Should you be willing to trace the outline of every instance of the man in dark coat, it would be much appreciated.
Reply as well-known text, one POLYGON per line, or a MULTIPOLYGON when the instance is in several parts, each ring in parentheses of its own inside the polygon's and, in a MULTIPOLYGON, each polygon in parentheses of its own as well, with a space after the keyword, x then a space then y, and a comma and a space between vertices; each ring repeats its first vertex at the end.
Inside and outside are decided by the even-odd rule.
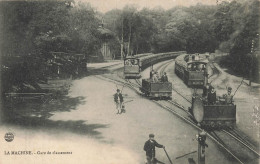
POLYGON ((153 69, 150 73, 150 79, 152 80, 154 74, 155 74, 154 70, 153 69))
POLYGON ((231 95, 232 88, 230 87, 228 87, 228 93, 224 95, 225 100, 226 104, 232 104, 233 102, 233 95, 231 95))
POLYGON ((147 164, 152 164, 156 163, 155 154, 155 147, 162 148, 164 148, 164 146, 157 143, 154 139, 154 134, 149 134, 149 140, 145 142, 144 149, 145 152, 146 150, 146 154, 147 164))
POLYGON ((117 93, 115 94, 114 95, 114 101, 116 104, 117 113, 115 114, 120 114, 121 112, 122 105, 123 101, 123 97, 122 94, 121 94, 119 89, 117 89, 117 93))
POLYGON ((209 105, 212 105, 216 103, 216 92, 213 86, 211 90, 208 94, 208 101, 209 105))
POLYGON ((168 78, 166 73, 165 71, 162 77, 161 76, 161 81, 164 82, 168 82, 168 78))

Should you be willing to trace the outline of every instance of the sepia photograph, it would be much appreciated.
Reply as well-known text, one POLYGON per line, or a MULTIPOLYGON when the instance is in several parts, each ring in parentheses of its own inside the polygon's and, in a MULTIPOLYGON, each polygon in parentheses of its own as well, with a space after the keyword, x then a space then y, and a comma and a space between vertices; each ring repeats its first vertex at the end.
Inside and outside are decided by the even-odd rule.
POLYGON ((260 69, 259 64, 260 0, 0 0, 0 159, 0 164, 260 164, 260 69))

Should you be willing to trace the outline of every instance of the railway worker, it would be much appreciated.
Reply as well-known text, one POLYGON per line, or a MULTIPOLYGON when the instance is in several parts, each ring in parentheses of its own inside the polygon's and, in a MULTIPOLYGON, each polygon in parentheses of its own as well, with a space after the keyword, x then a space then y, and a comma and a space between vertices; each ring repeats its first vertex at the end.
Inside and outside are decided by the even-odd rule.
POLYGON ((161 81, 164 82, 168 82, 168 78, 166 73, 165 71, 161 78, 161 81))
POLYGON ((232 104, 233 102, 233 96, 231 94, 232 88, 230 87, 228 87, 227 91, 228 93, 224 95, 226 105, 227 104, 232 104))
POLYGON ((206 86, 203 87, 203 97, 207 97, 210 90, 210 86, 208 82, 206 85, 206 86))
POLYGON ((131 61, 131 65, 135 65, 135 60, 133 58, 131 61))
POLYGON ((208 94, 208 104, 211 105, 215 104, 216 102, 216 92, 213 86, 211 90, 208 94))
POLYGON ((150 79, 152 80, 154 73, 155 73, 153 69, 150 73, 150 79))
POLYGON ((192 61, 192 56, 193 55, 189 54, 188 61, 192 61))
POLYGON ((195 59, 195 55, 192 55, 192 61, 196 60, 195 59))
POLYGON ((158 82, 159 81, 159 77, 158 72, 156 72, 154 73, 152 78, 153 82, 158 82))
POLYGON ((206 71, 206 67, 205 64, 201 64, 201 71, 205 72, 206 71))
POLYGON ((125 63, 125 65, 129 65, 129 60, 126 60, 125 63))
POLYGON ((115 114, 121 114, 121 110, 123 101, 123 97, 122 94, 121 94, 119 89, 117 89, 117 93, 115 94, 114 95, 114 101, 116 104, 117 113, 115 114))
POLYGON ((146 151, 146 154, 147 164, 155 164, 157 160, 156 161, 155 154, 155 147, 162 148, 166 148, 162 145, 157 143, 154 139, 154 134, 149 134, 149 140, 146 141, 144 145, 144 151, 146 151))
POLYGON ((197 54, 196 53, 195 58, 196 61, 199 60, 199 54, 197 54))
POLYGON ((191 65, 191 66, 190 70, 193 71, 195 71, 195 68, 194 63, 189 65, 191 65))

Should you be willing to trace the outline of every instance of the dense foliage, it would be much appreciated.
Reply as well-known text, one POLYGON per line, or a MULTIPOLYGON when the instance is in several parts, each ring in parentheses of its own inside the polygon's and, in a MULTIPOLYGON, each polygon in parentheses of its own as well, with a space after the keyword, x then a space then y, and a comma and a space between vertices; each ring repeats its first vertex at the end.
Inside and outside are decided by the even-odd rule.
POLYGON ((93 54, 100 48, 98 47, 99 39, 97 29, 99 25, 99 20, 96 18, 94 10, 89 6, 81 3, 74 7, 72 2, 68 0, 69 1, 19 1, 1 2, 1 10, 2 30, 2 35, 1 37, 6 39, 1 39, 1 54, 6 55, 26 55, 31 52, 35 55, 46 55, 52 51, 68 52, 72 51, 78 53, 93 54))
POLYGON ((255 0, 248 1, 241 1, 223 2, 215 6, 207 6, 200 4, 189 7, 175 7, 166 11, 161 8, 147 9, 138 10, 133 6, 127 6, 121 10, 113 10, 108 12, 104 16, 108 28, 115 32, 118 38, 118 42, 121 46, 121 55, 123 56, 146 52, 164 52, 184 50, 190 53, 203 53, 207 52, 211 53, 217 50, 230 54, 221 62, 243 76, 247 77, 252 76, 257 82, 259 75, 259 56, 257 56, 259 49, 259 1, 255 0))
MULTIPOLYGON (((218 50, 229 54, 223 63, 230 66, 236 71, 242 73, 243 76, 247 76, 251 73, 256 80, 259 75, 258 64, 259 58, 256 54, 256 49, 259 53, 259 1, 255 0, 226 2, 224 1, 218 5, 212 6, 207 6, 200 4, 189 7, 175 7, 169 10, 165 10, 161 8, 147 9, 146 8, 139 10, 134 6, 125 6, 122 10, 114 9, 104 14, 96 12, 89 4, 80 3, 76 3, 72 0, 56 1, 47 1, 12 1, 0 2, 1 37, 0 42, 0 49, 1 56, 29 56, 40 63, 46 63, 50 56, 51 52, 59 52, 79 54, 84 54, 88 59, 92 56, 102 57, 100 49, 104 38, 102 38, 98 29, 102 21, 105 28, 110 30, 112 36, 108 42, 111 52, 118 58, 141 53, 154 52, 154 53, 184 50, 190 53, 195 53, 214 52, 218 50)), ((19 65, 12 68, 18 69, 25 65, 33 67, 33 59, 19 65)), ((37 74, 29 77, 40 78, 44 74, 40 68, 37 74)), ((14 74, 26 72, 12 70, 14 74)), ((16 77, 26 77, 17 75, 16 77)))

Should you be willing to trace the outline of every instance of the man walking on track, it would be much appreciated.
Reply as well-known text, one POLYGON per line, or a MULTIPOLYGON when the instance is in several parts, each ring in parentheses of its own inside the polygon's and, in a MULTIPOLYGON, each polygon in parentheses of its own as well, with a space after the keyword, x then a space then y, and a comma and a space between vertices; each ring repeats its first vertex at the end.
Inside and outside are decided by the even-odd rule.
POLYGON ((121 94, 119 89, 117 89, 117 92, 114 96, 114 101, 116 104, 117 113, 115 114, 121 114, 121 110, 122 106, 123 98, 122 94, 121 94))
POLYGON ((154 134, 149 134, 149 140, 145 142, 144 149, 145 152, 146 150, 146 154, 147 164, 155 164, 159 162, 155 157, 155 147, 161 148, 165 148, 164 146, 157 143, 154 139, 154 134))

